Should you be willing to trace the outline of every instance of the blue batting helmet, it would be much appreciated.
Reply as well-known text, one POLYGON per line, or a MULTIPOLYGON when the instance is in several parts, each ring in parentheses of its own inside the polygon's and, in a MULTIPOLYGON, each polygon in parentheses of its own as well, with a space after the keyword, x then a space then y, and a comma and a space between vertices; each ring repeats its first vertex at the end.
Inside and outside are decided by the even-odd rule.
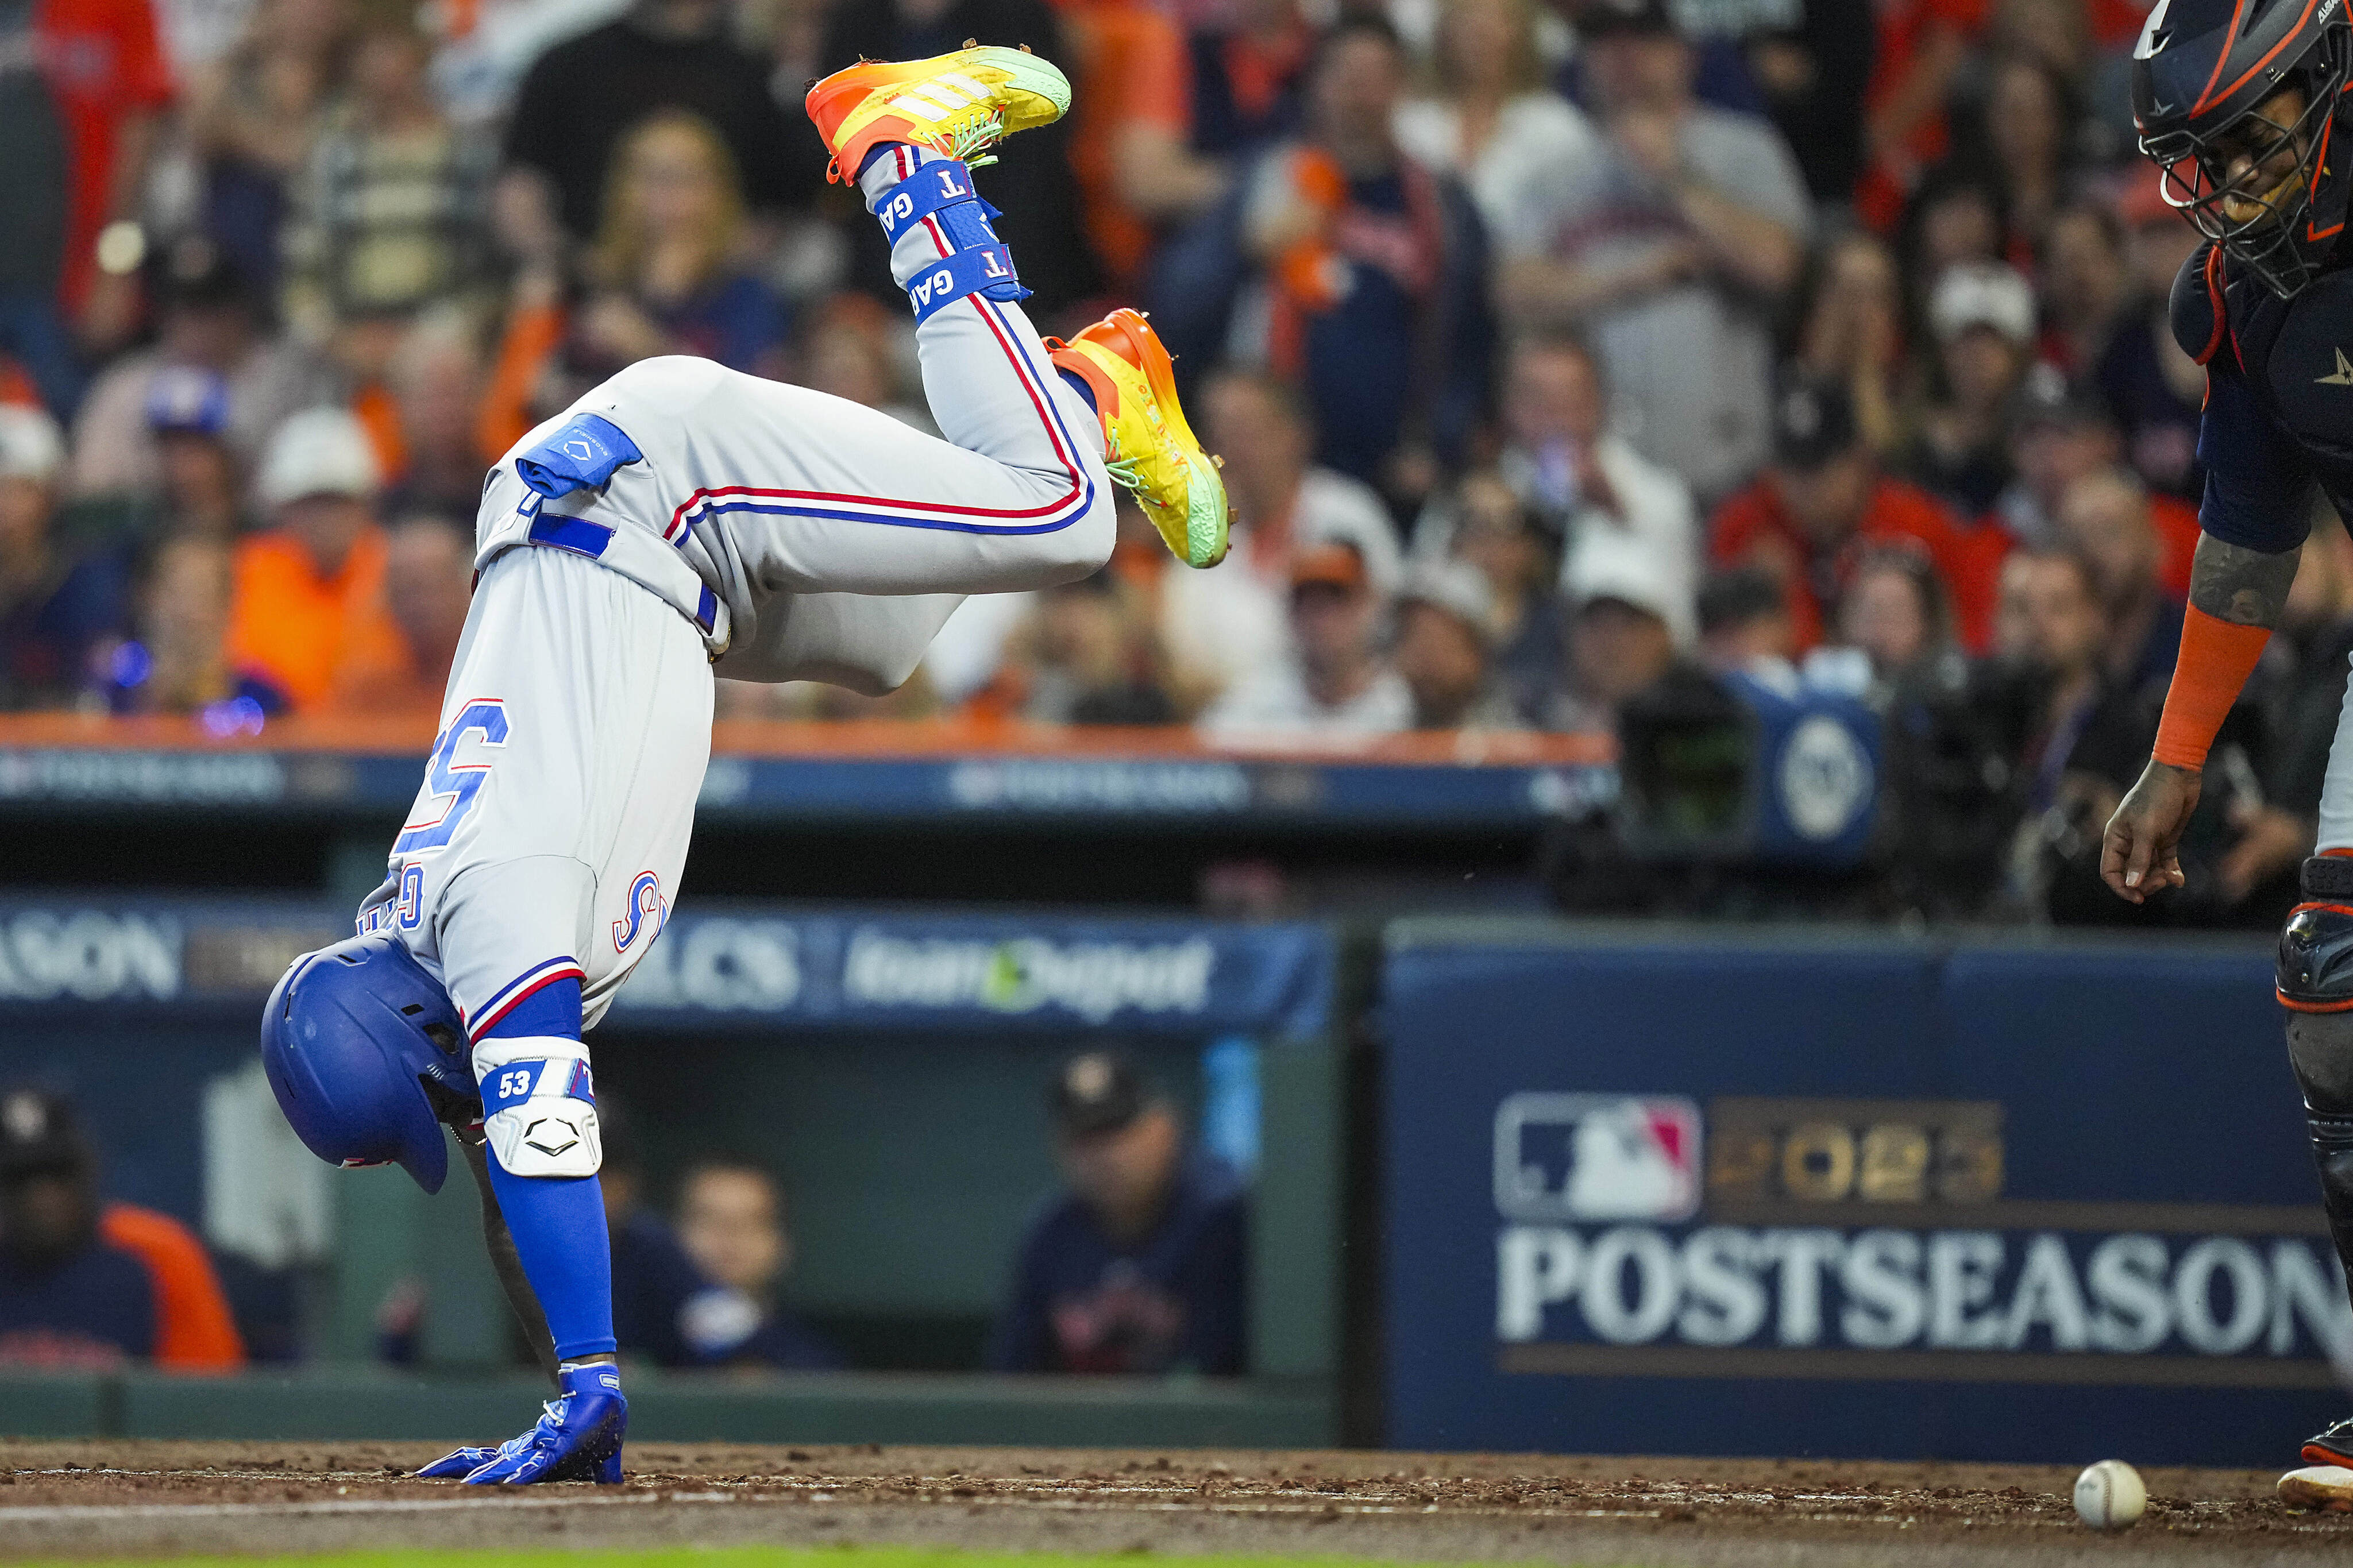
POLYGON ((448 1167, 439 1113, 476 1097, 460 1016, 445 992, 394 937, 379 934, 354 937, 297 959, 270 994, 262 1022, 261 1048, 266 1075, 290 1124, 311 1151, 331 1163, 345 1165, 399 1163, 428 1193, 438 1192, 448 1167))

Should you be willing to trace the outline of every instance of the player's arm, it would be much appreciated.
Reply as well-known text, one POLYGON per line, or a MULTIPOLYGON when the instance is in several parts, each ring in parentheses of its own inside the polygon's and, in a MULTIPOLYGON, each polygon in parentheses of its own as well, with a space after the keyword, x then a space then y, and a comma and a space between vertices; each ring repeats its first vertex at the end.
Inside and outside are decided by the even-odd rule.
POLYGON ((2301 449, 2262 406, 2227 345, 2219 273, 2203 249, 2185 266, 2171 300, 2172 326, 2182 348, 2208 365, 2208 390, 2198 449, 2208 475, 2181 646, 2150 762, 2107 826, 2100 861, 2103 879, 2117 895, 2137 905, 2155 892, 2183 885, 2178 845, 2197 803, 2207 752, 2282 616, 2309 521, 2313 479, 2301 449))
POLYGON ((2102 876, 2118 895, 2137 905, 2151 893, 2184 884, 2178 854, 2180 837, 2197 804, 2207 752, 2281 617, 2300 557, 2301 542, 2280 552, 2266 552, 2228 542, 2210 533, 2201 536, 2196 552, 2181 646, 2151 760, 2107 826, 2102 854, 2102 876))

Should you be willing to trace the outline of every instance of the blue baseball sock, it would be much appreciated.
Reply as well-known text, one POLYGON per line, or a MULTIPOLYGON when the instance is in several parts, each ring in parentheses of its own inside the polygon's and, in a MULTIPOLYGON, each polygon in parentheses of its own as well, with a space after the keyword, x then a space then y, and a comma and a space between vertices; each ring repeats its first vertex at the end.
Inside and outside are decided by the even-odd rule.
MULTIPOLYGON (((610 1247, 599 1178, 593 1176, 568 1178, 516 1177, 502 1169, 493 1150, 488 1164, 491 1184, 522 1267, 544 1314, 559 1362, 616 1352, 610 1247)), ((581 1033, 582 1005, 579 981, 568 977, 540 990, 491 1027, 484 1037, 560 1037, 577 1041, 581 1033)))

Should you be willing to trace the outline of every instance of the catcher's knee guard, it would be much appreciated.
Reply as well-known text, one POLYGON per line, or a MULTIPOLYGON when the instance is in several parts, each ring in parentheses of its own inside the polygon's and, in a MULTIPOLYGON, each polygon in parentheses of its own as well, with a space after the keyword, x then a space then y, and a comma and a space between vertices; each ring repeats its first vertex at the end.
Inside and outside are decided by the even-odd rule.
POLYGON ((2287 1037, 2291 1064, 2304 1098, 2327 1215, 2340 1258, 2353 1276, 2353 858, 2316 857, 2306 861, 2301 880, 2306 900, 2293 911, 2281 935, 2276 980, 2280 1002, 2290 1010, 2287 1037))
POLYGON ((2298 1014, 2317 1015, 2353 1012, 2353 858, 2322 855, 2305 861, 2300 879, 2305 900, 2295 908, 2281 933, 2276 969, 2277 994, 2283 1005, 2298 1014))

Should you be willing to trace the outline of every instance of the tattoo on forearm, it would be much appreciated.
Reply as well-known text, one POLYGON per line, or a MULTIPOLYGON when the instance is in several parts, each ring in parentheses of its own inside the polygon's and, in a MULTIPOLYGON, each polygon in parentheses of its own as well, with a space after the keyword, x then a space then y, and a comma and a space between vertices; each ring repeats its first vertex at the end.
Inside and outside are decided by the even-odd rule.
POLYGON ((2194 558, 2189 596, 2191 605, 2228 623, 2273 628, 2278 625, 2297 569, 2301 545, 2275 553, 2251 550, 2200 534, 2194 558))

